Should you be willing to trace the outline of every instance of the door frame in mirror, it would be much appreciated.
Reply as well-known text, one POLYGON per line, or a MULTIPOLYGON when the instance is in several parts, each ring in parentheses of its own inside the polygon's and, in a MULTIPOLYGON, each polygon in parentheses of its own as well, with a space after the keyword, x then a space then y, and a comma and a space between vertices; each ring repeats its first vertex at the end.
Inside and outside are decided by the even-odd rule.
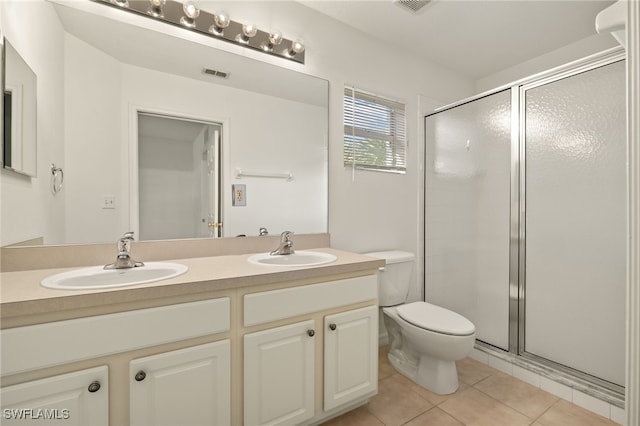
MULTIPOLYGON (((148 115, 161 116, 174 119, 199 122, 204 124, 209 123, 215 123, 221 126, 220 145, 219 149, 221 155, 219 169, 219 178, 220 196, 219 205, 220 207, 224 199, 225 175, 224 165, 227 164, 227 154, 228 128, 229 122, 227 118, 212 117, 208 117, 168 110, 160 108, 138 105, 131 105, 129 109, 129 140, 128 147, 129 179, 128 191, 129 193, 129 208, 124 210, 129 212, 129 219, 130 229, 140 236, 140 209, 139 202, 140 198, 139 173, 139 132, 138 119, 139 115, 148 115)), ((223 209, 219 207, 218 218, 218 222, 223 223, 223 209)), ((217 237, 224 237, 222 233, 217 237)))

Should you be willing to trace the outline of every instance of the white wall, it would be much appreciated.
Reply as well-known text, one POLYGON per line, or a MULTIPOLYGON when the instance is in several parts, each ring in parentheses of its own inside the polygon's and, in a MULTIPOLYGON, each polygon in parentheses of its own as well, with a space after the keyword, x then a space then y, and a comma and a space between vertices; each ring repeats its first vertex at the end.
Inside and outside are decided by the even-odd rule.
POLYGON ((0 173, 0 185, 2 201, 0 245, 10 244, 39 237, 58 239, 64 235, 64 192, 54 196, 50 189, 50 164, 65 168, 63 140, 63 70, 61 58, 63 57, 63 32, 57 17, 50 5, 43 2, 31 2, 4 0, 0 2, 0 25, 2 32, 8 39, 37 75, 38 92, 37 97, 37 178, 25 177, 3 169, 0 173), (29 224, 25 227, 15 227, 16 221, 29 224), (29 23, 29 30, 25 31, 25 23, 29 23))
POLYGON ((126 197, 122 190, 128 180, 128 165, 124 161, 120 140, 124 123, 120 121, 122 106, 122 65, 111 57, 95 49, 73 36, 65 33, 64 42, 64 79, 65 165, 65 185, 63 189, 66 199, 66 239, 57 241, 45 240, 46 244, 68 241, 80 243, 114 241, 129 230, 126 197), (103 196, 115 197, 115 209, 102 209, 103 196))
POLYGON ((586 57, 603 51, 618 46, 618 44, 610 34, 595 34, 591 36, 537 57, 485 77, 476 82, 476 92, 481 93, 551 69, 586 57))

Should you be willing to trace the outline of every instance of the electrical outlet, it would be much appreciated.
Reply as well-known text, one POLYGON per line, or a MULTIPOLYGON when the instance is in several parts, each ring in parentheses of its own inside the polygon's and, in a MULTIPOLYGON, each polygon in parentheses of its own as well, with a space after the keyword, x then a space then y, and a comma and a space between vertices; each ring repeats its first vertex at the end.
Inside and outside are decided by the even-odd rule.
POLYGON ((113 196, 104 196, 103 199, 102 209, 115 209, 115 197, 113 196))
POLYGON ((233 196, 232 205, 235 206, 246 206, 246 184, 233 184, 232 187, 233 196))

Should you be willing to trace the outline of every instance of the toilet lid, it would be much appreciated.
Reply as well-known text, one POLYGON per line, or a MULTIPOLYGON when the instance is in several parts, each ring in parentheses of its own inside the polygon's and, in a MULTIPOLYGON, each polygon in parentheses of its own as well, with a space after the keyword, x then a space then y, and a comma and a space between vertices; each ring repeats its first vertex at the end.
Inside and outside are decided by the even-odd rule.
POLYGON ((475 327, 473 323, 463 316, 444 308, 424 302, 414 302, 407 304, 401 305, 397 307, 397 311, 401 318, 410 323, 418 327, 440 333, 452 335, 458 335, 463 336, 475 333, 475 327))

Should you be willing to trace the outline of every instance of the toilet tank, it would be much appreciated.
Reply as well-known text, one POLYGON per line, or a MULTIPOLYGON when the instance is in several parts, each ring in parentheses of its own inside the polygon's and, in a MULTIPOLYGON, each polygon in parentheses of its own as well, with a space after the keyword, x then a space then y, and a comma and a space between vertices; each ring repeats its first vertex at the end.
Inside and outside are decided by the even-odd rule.
POLYGON ((365 253, 369 256, 386 260, 386 265, 379 274, 378 288, 379 300, 380 306, 391 306, 406 303, 415 256, 413 253, 402 251, 382 251, 380 252, 365 253))

